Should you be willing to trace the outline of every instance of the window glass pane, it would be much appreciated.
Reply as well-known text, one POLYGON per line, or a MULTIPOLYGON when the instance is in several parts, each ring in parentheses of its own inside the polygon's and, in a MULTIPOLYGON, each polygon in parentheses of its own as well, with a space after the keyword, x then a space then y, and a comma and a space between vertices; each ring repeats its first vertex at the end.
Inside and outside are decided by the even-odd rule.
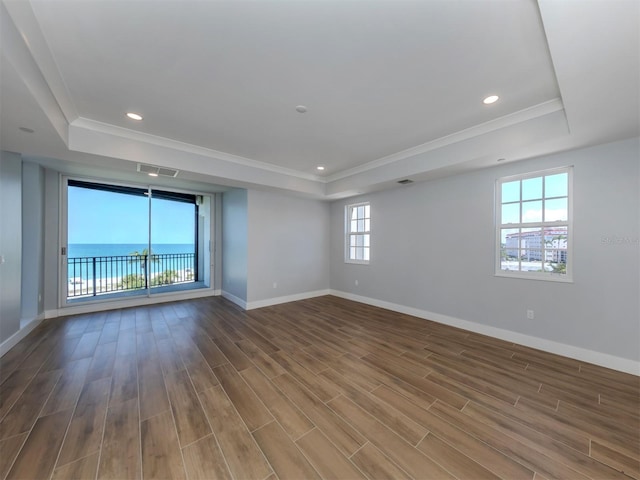
POLYGON ((352 246, 352 247, 356 245, 356 236, 352 235, 351 235, 349 239, 350 241, 350 246, 352 246))
POLYGON ((567 249, 568 234, 567 227, 560 227, 558 228, 547 228, 545 231, 545 248, 550 249, 567 249))
POLYGON ((362 260, 363 258, 363 250, 361 248, 357 248, 355 249, 356 253, 356 259, 358 260, 362 260))
POLYGON ((535 236, 537 237, 540 235, 541 229, 540 227, 529 227, 525 228, 522 228, 521 230, 523 237, 528 238, 532 238, 530 237, 535 236))
POLYGON ((370 218, 370 207, 369 205, 365 205, 365 216, 366 218, 370 218))
POLYGON ((356 249, 355 247, 351 247, 350 250, 350 254, 349 258, 351 259, 355 259, 356 257, 356 249))
POLYGON ((351 208, 351 212, 350 216, 351 220, 356 220, 357 218, 357 209, 355 208, 351 208))
POLYGON ((542 201, 531 201, 527 202, 522 202, 522 223, 541 222, 542 220, 542 201))
POLYGON ((542 249, 543 243, 542 232, 540 228, 523 228, 521 231, 521 237, 520 244, 521 248, 532 249, 542 249))
POLYGON ((357 231, 360 232, 364 231, 364 220, 358 220, 357 223, 357 231))
POLYGON ((551 197, 568 196, 568 173, 560 173, 562 174, 550 175, 545 177, 545 197, 547 198, 551 197))
POLYGON ((370 234, 369 236, 368 234, 363 236, 364 238, 364 245, 365 247, 369 247, 370 245, 370 234))
POLYGON ((520 223, 520 206, 519 202, 514 204, 510 204, 502 205, 502 211, 501 224, 520 223))
POLYGON ((370 259, 370 253, 369 248, 365 248, 363 252, 364 260, 369 261, 370 259))
POLYGON ((517 259, 519 247, 520 247, 519 242, 520 237, 519 233, 519 229, 501 229, 501 258, 505 259, 517 259))
POLYGON ((525 271, 538 272, 542 271, 542 250, 536 249, 521 249, 521 271, 525 271))
POLYGON ((509 258, 507 259, 502 259, 500 269, 504 271, 519 271, 519 262, 517 258, 509 258))
POLYGON ((510 182, 502 183, 501 198, 502 203, 513 202, 520 200, 520 181, 514 181, 510 182))
POLYGON ((542 199, 542 177, 537 177, 535 178, 527 179, 522 181, 522 200, 542 199))
POLYGON ((546 257, 545 270, 552 273, 561 274, 566 274, 567 256, 567 249, 554 249, 546 252, 546 257))
POLYGON ((546 231, 545 235, 552 235, 552 239, 554 240, 559 239, 566 241, 567 240, 568 232, 568 227, 564 226, 560 227, 555 227, 547 228, 546 231))
POLYGON ((357 222, 356 220, 352 220, 350 223, 350 232, 356 232, 357 230, 357 222))
POLYGON ((545 215, 544 222, 559 221, 568 221, 568 198, 558 198, 560 199, 545 200, 545 215))
POLYGON ((363 245, 364 240, 362 235, 358 235, 356 238, 356 246, 358 247, 362 247, 363 245))
POLYGON ((364 231, 370 231, 370 220, 368 219, 366 219, 364 225, 364 231))
POLYGON ((545 251, 545 261, 551 263, 566 263, 566 249, 560 249, 550 248, 545 251))

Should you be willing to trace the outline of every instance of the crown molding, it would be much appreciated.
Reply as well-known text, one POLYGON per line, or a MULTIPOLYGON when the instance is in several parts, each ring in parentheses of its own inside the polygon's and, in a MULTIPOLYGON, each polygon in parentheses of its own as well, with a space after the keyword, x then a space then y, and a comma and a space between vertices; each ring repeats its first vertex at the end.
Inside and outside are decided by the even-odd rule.
POLYGON ((488 121, 411 148, 380 158, 352 168, 341 171, 324 178, 324 182, 328 183, 377 168, 395 163, 417 155, 438 149, 507 127, 563 110, 564 106, 560 98, 556 98, 546 102, 488 121))
POLYGON ((563 103, 559 97, 551 100, 439 138, 415 147, 410 148, 325 177, 305 173, 252 159, 231 154, 163 137, 137 131, 81 117, 71 122, 71 126, 173 149, 276 173, 327 184, 345 178, 398 162, 414 156, 438 149, 533 119, 563 110, 563 103))
POLYGON ((168 138, 129 129, 81 117, 70 123, 71 127, 82 129, 144 143, 211 158, 284 175, 323 183, 323 179, 317 175, 309 174, 295 170, 212 149, 168 138))

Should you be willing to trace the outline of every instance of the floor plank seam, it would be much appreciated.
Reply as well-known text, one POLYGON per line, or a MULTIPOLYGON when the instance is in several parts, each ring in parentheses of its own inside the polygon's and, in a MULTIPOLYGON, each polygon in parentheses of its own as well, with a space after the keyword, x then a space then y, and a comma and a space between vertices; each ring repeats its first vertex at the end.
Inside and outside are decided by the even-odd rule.
POLYGON ((350 460, 359 452, 365 447, 371 443, 369 442, 371 441, 367 440, 350 455, 347 458, 350 460))
MULTIPOLYGON (((227 399, 232 406, 238 417, 253 440, 256 444, 264 460, 275 474, 275 470, 269 461, 267 457, 262 449, 259 444, 255 440, 253 433, 255 431, 265 425, 263 425, 251 431, 247 425, 245 420, 237 409, 235 404, 231 400, 224 388, 221 382, 220 387, 223 393, 227 398, 227 399)), ((233 471, 232 473, 230 469, 231 474, 233 475, 233 471)), ((267 475, 267 479, 268 477, 271 475, 267 475)), ((233 368, 233 366, 230 367, 233 368)))
MULTIPOLYGON (((111 400, 113 385, 110 385, 110 390, 107 402, 102 430, 102 434, 100 443, 100 447, 98 452, 98 456, 96 468, 95 479, 97 479, 99 474, 103 451, 105 432, 106 432, 107 420, 109 415, 109 411, 111 407, 111 400)), ((112 381, 113 383, 113 376, 112 381)))
MULTIPOLYGON (((140 480, 144 478, 142 444, 142 412, 141 403, 140 372, 140 365, 138 348, 137 335, 134 330, 133 335, 136 340, 133 345, 134 355, 136 366, 136 378, 137 394, 136 399, 138 418, 137 426, 138 428, 138 471, 140 480)), ((97 480, 99 479, 100 473, 100 463, 98 469, 98 475, 97 480)))
MULTIPOLYGON (((52 477, 58 465, 57 465, 63 450, 64 445, 74 417, 75 413, 77 409, 78 402, 80 397, 78 396, 75 403, 68 421, 64 435, 58 452, 55 460, 53 463, 51 471, 49 478, 52 477)), ((45 404, 46 406, 46 401, 45 404)), ((44 409, 44 404, 43 407, 44 409)))

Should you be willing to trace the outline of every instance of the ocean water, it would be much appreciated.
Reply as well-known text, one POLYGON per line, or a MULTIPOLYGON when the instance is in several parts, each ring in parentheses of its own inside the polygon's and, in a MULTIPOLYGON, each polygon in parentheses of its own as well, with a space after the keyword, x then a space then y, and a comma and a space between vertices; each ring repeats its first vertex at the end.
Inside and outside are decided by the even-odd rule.
MULTIPOLYGON (((122 257, 128 256, 135 252, 141 252, 149 246, 145 244, 69 244, 67 253, 68 267, 68 280, 77 282, 92 279, 94 275, 93 268, 93 257, 97 257, 95 279, 108 279, 121 278, 128 275, 140 275, 144 273, 141 263, 133 259, 122 258, 118 259, 113 258, 107 259, 98 257, 122 257)), ((149 261, 151 271, 146 273, 152 276, 166 270, 178 271, 195 270, 193 256, 181 256, 168 259, 164 257, 162 261, 149 261)), ((196 247, 192 244, 157 244, 152 246, 152 253, 160 255, 165 254, 194 254, 196 247)))
MULTIPOLYGON (((110 256, 129 255, 135 251, 142 252, 145 248, 149 248, 147 244, 68 244, 68 258, 81 257, 93 257, 110 256)), ((196 247, 192 244, 155 244, 152 249, 152 253, 157 254, 194 253, 196 247)))

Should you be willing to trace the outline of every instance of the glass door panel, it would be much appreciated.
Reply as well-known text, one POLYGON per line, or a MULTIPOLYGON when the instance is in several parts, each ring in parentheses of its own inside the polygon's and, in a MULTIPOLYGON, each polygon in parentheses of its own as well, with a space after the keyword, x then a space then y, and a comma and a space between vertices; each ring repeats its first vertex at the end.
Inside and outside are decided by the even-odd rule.
POLYGON ((149 265, 151 294, 195 288, 199 288, 198 229, 198 195, 156 190, 151 190, 151 254, 148 259, 149 265))
POLYGON ((145 295, 148 281, 144 256, 149 244, 149 202, 147 189, 72 180, 68 180, 67 193, 67 239, 66 256, 66 301, 89 300, 117 293, 125 293, 129 295, 145 295))

